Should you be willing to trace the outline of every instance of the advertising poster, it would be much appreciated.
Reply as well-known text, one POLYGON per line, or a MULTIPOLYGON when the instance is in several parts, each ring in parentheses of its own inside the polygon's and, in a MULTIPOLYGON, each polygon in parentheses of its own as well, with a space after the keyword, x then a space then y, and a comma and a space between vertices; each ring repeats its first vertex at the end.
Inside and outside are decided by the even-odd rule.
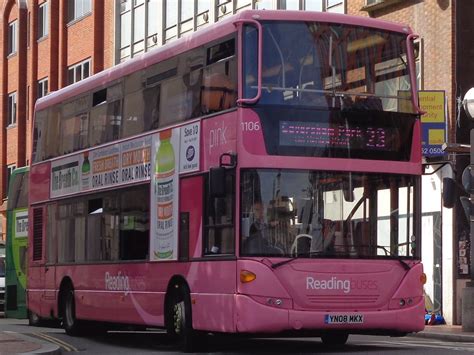
POLYGON ((107 147, 91 151, 89 157, 89 162, 91 170, 90 173, 89 186, 86 185, 85 178, 83 179, 84 183, 82 189, 83 191, 88 188, 94 190, 109 187, 120 183, 119 176, 120 178, 120 146, 117 144, 107 147))
POLYGON ((51 176, 51 198, 68 195, 84 191, 97 190, 129 183, 150 180, 152 174, 151 167, 151 149, 153 136, 146 136, 97 149, 80 153, 71 157, 58 160, 52 163, 51 176))
POLYGON ((80 180, 80 168, 82 164, 82 155, 80 156, 76 155, 52 162, 51 167, 51 198, 53 198, 76 193, 81 191, 80 180))
POLYGON ((28 227, 28 209, 18 209, 13 212, 13 216, 15 224, 13 228, 12 248, 13 252, 13 265, 14 270, 22 288, 25 289, 26 287, 26 275, 27 253, 27 247, 28 239, 27 241, 28 227))
POLYGON ((14 229, 14 237, 17 238, 27 237, 28 233, 28 211, 26 210, 20 211, 22 210, 16 210, 14 213, 15 226, 14 229))
POLYGON ((200 152, 199 148, 200 142, 200 122, 197 122, 181 127, 180 162, 180 173, 186 173, 200 170, 199 169, 199 162, 200 152))
POLYGON ((152 151, 152 171, 154 172, 152 177, 150 211, 151 219, 150 228, 150 258, 152 261, 173 260, 177 260, 178 254, 178 229, 179 177, 180 137, 180 128, 161 131, 154 136, 152 151))

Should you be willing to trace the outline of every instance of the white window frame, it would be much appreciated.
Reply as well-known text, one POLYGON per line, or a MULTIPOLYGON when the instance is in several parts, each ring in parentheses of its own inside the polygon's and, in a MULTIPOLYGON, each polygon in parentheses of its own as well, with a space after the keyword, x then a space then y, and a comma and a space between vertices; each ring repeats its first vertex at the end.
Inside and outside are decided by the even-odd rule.
POLYGON ((47 77, 37 81, 37 97, 38 99, 47 95, 48 94, 49 86, 48 88, 49 84, 48 77, 47 77))
POLYGON ((13 172, 16 168, 16 164, 10 164, 6 166, 6 191, 5 196, 8 197, 9 185, 11 178, 11 176, 13 172))
POLYGON ((38 10, 38 40, 48 36, 49 32, 49 6, 47 1, 39 5, 38 10))
POLYGON ((8 24, 8 42, 7 55, 9 56, 17 53, 18 41, 18 22, 19 21, 15 20, 8 24))
POLYGON ((74 22, 92 13, 92 0, 68 0, 68 23, 74 22))
POLYGON ((7 127, 16 125, 17 107, 17 92, 13 92, 8 95, 7 120, 7 127))
POLYGON ((75 83, 84 79, 90 76, 91 74, 91 59, 89 58, 85 60, 76 64, 69 66, 68 69, 68 85, 75 83), (69 74, 72 69, 73 73, 73 80, 72 83, 69 79, 70 78, 69 74), (80 72, 80 79, 76 81, 77 73, 79 70, 80 72), (85 73, 85 65, 88 64, 88 73, 85 73))

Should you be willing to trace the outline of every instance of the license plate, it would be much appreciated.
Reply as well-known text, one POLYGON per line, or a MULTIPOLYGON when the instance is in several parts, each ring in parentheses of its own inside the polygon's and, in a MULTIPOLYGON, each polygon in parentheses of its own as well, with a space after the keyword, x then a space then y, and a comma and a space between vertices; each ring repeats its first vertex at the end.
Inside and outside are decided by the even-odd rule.
POLYGON ((361 314, 335 314, 331 315, 327 314, 325 316, 325 324, 360 324, 364 323, 364 316, 361 314))

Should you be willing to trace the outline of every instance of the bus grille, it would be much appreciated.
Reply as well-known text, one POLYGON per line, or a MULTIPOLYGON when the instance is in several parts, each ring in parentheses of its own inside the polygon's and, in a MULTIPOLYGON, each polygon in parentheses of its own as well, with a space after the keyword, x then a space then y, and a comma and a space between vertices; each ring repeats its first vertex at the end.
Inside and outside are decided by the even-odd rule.
POLYGON ((308 295, 307 298, 309 303, 319 305, 336 304, 359 305, 375 304, 379 300, 379 295, 308 295))
POLYGON ((42 260, 43 234, 43 208, 36 208, 33 212, 33 261, 42 260))

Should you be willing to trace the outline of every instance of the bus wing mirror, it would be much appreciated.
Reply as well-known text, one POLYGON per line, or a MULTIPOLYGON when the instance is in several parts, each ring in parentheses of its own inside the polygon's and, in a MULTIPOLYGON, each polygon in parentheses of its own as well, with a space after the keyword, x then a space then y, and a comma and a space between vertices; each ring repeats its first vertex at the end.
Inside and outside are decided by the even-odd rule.
POLYGON ((226 183, 225 185, 226 169, 223 167, 212 167, 210 169, 209 186, 210 196, 215 198, 224 197, 225 195, 225 189, 226 183))
POLYGON ((443 178, 443 189, 442 193, 443 205, 446 208, 453 208, 455 204, 456 198, 456 185, 455 181, 451 178, 445 177, 447 178, 443 178))
POLYGON ((247 19, 240 19, 233 24, 238 27, 240 42, 239 46, 242 46, 243 36, 243 24, 247 24, 256 27, 258 36, 257 65, 257 95, 253 98, 241 98, 241 92, 237 101, 237 105, 246 104, 254 104, 260 100, 262 89, 262 73, 263 39, 263 29, 261 23, 255 20, 247 19))

